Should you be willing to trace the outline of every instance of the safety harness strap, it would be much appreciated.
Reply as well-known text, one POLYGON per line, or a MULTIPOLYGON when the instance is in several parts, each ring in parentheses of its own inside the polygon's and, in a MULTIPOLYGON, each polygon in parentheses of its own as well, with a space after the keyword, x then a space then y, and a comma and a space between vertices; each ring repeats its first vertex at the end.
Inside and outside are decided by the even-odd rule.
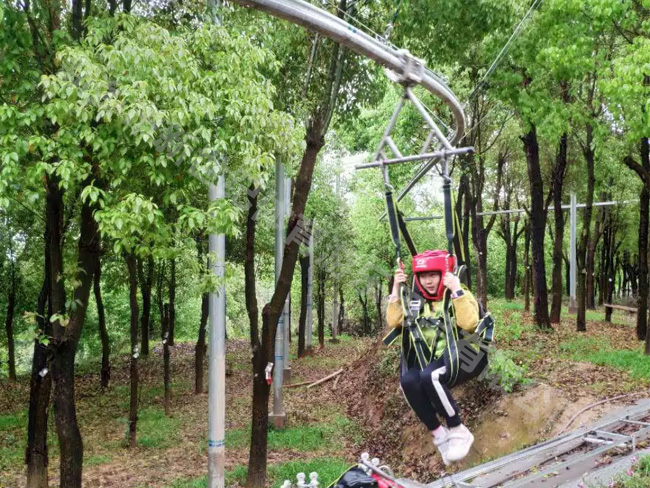
POLYGON ((406 226, 402 213, 398 209, 397 213, 399 228, 405 241, 411 255, 413 256, 417 255, 417 251, 406 226))

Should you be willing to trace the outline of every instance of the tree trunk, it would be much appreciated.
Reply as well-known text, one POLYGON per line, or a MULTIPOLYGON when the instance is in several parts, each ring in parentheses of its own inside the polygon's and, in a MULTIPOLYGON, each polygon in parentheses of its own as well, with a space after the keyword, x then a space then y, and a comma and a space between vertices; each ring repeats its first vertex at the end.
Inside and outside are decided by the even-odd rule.
POLYGON ((206 329, 209 313, 209 293, 203 293, 202 300, 200 323, 198 338, 195 348, 195 394, 200 394, 204 392, 203 380, 204 378, 204 365, 207 348, 206 341, 206 329))
POLYGON ((546 219, 543 188, 539 156, 539 149, 535 126, 531 125, 529 132, 522 137, 526 155, 531 193, 531 231, 533 266, 534 294, 534 310, 535 320, 538 327, 545 330, 552 329, 548 312, 548 304, 544 250, 546 219))
MULTIPOLYGON (((81 208, 80 232, 78 244, 78 254, 76 279, 78 283, 74 290, 73 301, 67 325, 63 324, 61 319, 53 321, 54 354, 52 359, 53 403, 60 453, 60 485, 72 488, 81 488, 83 453, 83 444, 76 416, 74 375, 75 371, 75 357, 84 322, 92 284, 99 260, 99 229, 93 217, 96 206, 86 201, 81 208)), ((65 295, 65 291, 58 288, 65 286, 62 278, 63 262, 61 240, 51 239, 51 284, 53 309, 55 313, 66 313, 65 295)), ((54 230, 52 237, 61 237, 59 224, 60 220, 53 220, 50 228, 54 230)), ((89 185, 95 179, 93 175, 84 181, 84 185, 89 185)), ((93 163, 93 173, 97 174, 97 168, 93 163)), ((63 210, 62 197, 58 202, 63 210)), ((61 193, 57 190, 59 196, 63 197, 61 193)))
POLYGON ((525 253, 524 258, 525 266, 523 290, 523 293, 525 297, 525 311, 530 313, 530 291, 531 277, 530 254, 530 242, 531 240, 530 223, 526 221, 525 228, 525 253))
POLYGON ((254 359, 253 403, 251 445, 247 479, 246 484, 247 488, 257 488, 266 484, 268 405, 270 388, 265 379, 265 369, 267 364, 273 361, 273 341, 275 337, 278 323, 286 299, 289 292, 299 249, 300 241, 293 236, 300 230, 308 196, 310 191, 313 172, 318 154, 324 144, 324 128, 320 113, 311 119, 306 134, 306 147, 297 177, 293 196, 291 214, 288 227, 288 234, 285 245, 282 266, 271 301, 262 310, 262 339, 254 359))
POLYGON ((641 191, 639 199, 639 209, 640 219, 638 235, 639 270, 638 275, 639 278, 637 310, 637 325, 636 332, 638 340, 642 340, 646 338, 648 324, 647 320, 648 298, 648 234, 650 215, 649 207, 650 201, 650 194, 646 185, 644 185, 641 191))
MULTIPOLYGON (((51 374, 46 370, 49 351, 48 345, 42 344, 37 338, 34 342, 34 350, 31 375, 26 456, 27 472, 27 488, 48 488, 48 474, 47 470, 48 462, 47 432, 51 387, 51 374)), ((48 247, 46 242, 45 251, 45 270, 43 283, 38 299, 36 311, 37 315, 36 321, 40 330, 47 336, 51 336, 51 325, 50 320, 51 312, 46 314, 46 304, 49 300, 50 290, 50 281, 49 274, 50 264, 48 247)), ((46 239, 50 231, 46 230, 46 239)))
POLYGON ((340 307, 339 305, 338 328, 338 334, 344 333, 345 310, 345 304, 343 291, 343 287, 340 283, 338 291, 340 307))
POLYGON ((98 321, 99 331, 102 348, 101 384, 102 388, 107 388, 110 380, 110 344, 108 332, 106 326, 105 313, 103 301, 101 293, 101 260, 98 264, 94 279, 94 293, 98 316, 98 321))
MULTIPOLYGON (((70 410, 70 399, 74 400, 74 383, 66 382, 70 375, 70 365, 61 360, 69 358, 70 349, 59 348, 56 352, 57 344, 52 344, 53 354, 47 360, 55 387, 53 401, 58 400, 58 405, 54 409, 59 444, 62 448, 60 464, 61 486, 81 487, 82 442, 74 412, 74 402, 70 410), (71 420, 69 426, 64 420, 71 420), (58 355, 58 360, 54 360, 54 355, 58 355), (61 384, 61 389, 57 391, 61 384)), ((63 194, 58 185, 57 177, 51 177, 47 182, 46 214, 48 234, 47 239, 49 257, 50 293, 49 301, 54 316, 61 317, 66 313, 66 297, 63 276, 63 254, 62 250, 63 234, 63 217, 64 213, 63 194)), ((58 333, 57 342, 62 334, 59 317, 52 326, 52 333, 58 333)))
POLYGON ((376 305, 378 321, 377 326, 377 330, 381 331, 383 328, 383 322, 382 299, 382 281, 378 278, 374 285, 375 291, 375 305, 376 305))
POLYGON ((320 348, 324 348, 325 344, 325 282, 326 276, 324 270, 318 269, 318 275, 317 301, 318 307, 317 313, 318 325, 318 337, 320 348))
POLYGON ((166 273, 165 268, 165 262, 166 261, 162 260, 159 265, 156 280, 156 301, 158 309, 159 315, 159 319, 161 326, 161 333, 160 337, 161 341, 164 340, 164 332, 162 329, 162 323, 164 319, 164 301, 163 297, 165 276, 166 273))
MULTIPOLYGON (((595 273, 595 258, 597 246, 602 234, 603 220, 604 220, 606 207, 601 207, 596 221, 594 231, 590 238, 587 249, 586 268, 586 309, 595 310, 595 284, 596 280, 595 273)), ((603 193, 602 200, 603 200, 607 197, 603 193)))
POLYGON ((305 341, 306 327, 308 282, 309 262, 309 255, 307 254, 300 258, 301 276, 301 304, 299 320, 298 335, 298 357, 300 358, 305 355, 305 341))
POLYGON ((578 269, 577 286, 577 321, 576 328, 578 332, 586 332, 586 276, 588 271, 586 267, 586 255, 591 233, 591 226, 595 180, 594 165, 595 155, 593 147, 593 128, 591 124, 587 122, 586 129, 586 141, 583 152, 587 165, 588 188, 587 193, 582 232, 579 245, 577 251, 577 265, 578 269))
POLYGON ((562 263, 564 231, 564 212, 562 208, 563 185, 567 167, 567 157, 568 137, 565 132, 560 139, 553 177, 554 228, 555 239, 553 243, 552 293, 552 300, 550 318, 550 322, 556 324, 560 322, 561 311, 562 307, 563 288, 562 283, 562 263))
POLYGON ((151 299, 151 293, 153 282, 154 265, 152 256, 149 256, 147 263, 147 272, 145 276, 143 261, 140 259, 137 260, 137 267, 138 275, 142 298, 141 331, 141 353, 144 357, 149 355, 149 339, 150 321, 151 299))
POLYGON ((175 306, 176 284, 176 259, 170 259, 170 272, 169 295, 169 307, 168 338, 168 342, 170 346, 175 346, 174 334, 175 336, 175 306))
POLYGON ((370 321, 368 311, 368 290, 367 285, 364 287, 363 294, 361 288, 358 288, 357 291, 359 301, 362 307, 363 315, 362 333, 365 335, 370 335, 370 321))
POLYGON ((14 330, 13 323, 17 285, 16 281, 15 258, 12 251, 11 253, 10 274, 10 285, 7 296, 7 309, 5 327, 7 337, 8 351, 8 363, 9 379, 12 381, 16 381, 15 349, 14 348, 14 330))
POLYGON ((137 295, 138 285, 135 255, 128 253, 125 258, 127 264, 129 283, 130 323, 131 352, 130 355, 130 391, 129 428, 129 448, 136 448, 136 439, 138 415, 138 393, 139 383, 138 360, 138 327, 139 309, 137 295))
POLYGON ((163 359, 164 393, 164 408, 166 417, 171 415, 171 399, 170 376, 170 352, 169 348, 170 346, 168 338, 169 338, 170 321, 170 308, 168 304, 164 304, 164 308, 163 333, 165 338, 163 341, 163 359))

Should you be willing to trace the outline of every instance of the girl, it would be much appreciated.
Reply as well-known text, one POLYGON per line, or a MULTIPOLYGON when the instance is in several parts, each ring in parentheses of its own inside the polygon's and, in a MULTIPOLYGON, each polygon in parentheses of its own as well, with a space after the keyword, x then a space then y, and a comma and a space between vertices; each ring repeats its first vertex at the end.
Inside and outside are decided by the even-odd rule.
MULTIPOLYGON (((463 459, 468 453, 474 440, 473 434, 462 424, 457 405, 452 396, 449 388, 478 375, 487 364, 487 355, 479 351, 480 360, 469 367, 461 367, 452 385, 449 372, 445 362, 445 352, 448 340, 439 320, 442 314, 442 302, 446 289, 451 293, 453 313, 457 327, 469 333, 475 332, 479 319, 479 306, 471 292, 462 288, 458 277, 448 271, 454 267, 454 257, 445 251, 428 251, 413 257, 412 267, 419 295, 423 298, 417 317, 424 339, 431 353, 431 362, 425 367, 418 360, 411 341, 405 338, 402 344, 402 364, 400 380, 401 388, 408 403, 418 417, 432 433, 434 443, 438 449, 445 465, 463 459), (446 428, 442 426, 438 416, 445 418, 446 428)), ((401 284, 408 281, 402 265, 395 272, 394 284, 387 311, 387 324, 392 328, 404 326, 404 313, 399 294, 401 284)))

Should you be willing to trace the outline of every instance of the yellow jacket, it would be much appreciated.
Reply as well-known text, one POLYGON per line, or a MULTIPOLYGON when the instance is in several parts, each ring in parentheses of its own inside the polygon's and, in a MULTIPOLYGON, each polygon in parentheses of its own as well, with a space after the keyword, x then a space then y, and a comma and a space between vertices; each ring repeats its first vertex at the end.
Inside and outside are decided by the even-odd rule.
MULTIPOLYGON (((478 304, 475 298, 469 290, 463 289, 464 294, 452 300, 456 319, 456 325, 469 333, 473 333, 476 329, 479 319, 479 309, 478 304)), ((390 328, 394 328, 402 326, 404 321, 404 315, 400 300, 390 301, 387 308, 386 317, 387 323, 390 328)), ((427 302, 420 313, 420 316, 428 316, 432 317, 438 315, 442 302, 427 302)), ((441 338, 438 344, 431 344, 429 345, 435 347, 434 358, 438 358, 446 346, 446 338, 441 338)), ((433 339, 430 337, 429 331, 423 332, 428 339, 433 339)))
MULTIPOLYGON (((473 333, 477 326, 479 318, 478 312, 479 310, 478 304, 472 293, 468 290, 464 290, 464 295, 453 300, 453 304, 456 315, 456 325, 467 332, 473 333)), ((399 327, 403 325, 404 316, 402 307, 398 299, 395 301, 389 302, 386 314, 387 325, 391 328, 399 327)), ((429 302, 433 304, 433 312, 436 313, 442 302, 429 302)))

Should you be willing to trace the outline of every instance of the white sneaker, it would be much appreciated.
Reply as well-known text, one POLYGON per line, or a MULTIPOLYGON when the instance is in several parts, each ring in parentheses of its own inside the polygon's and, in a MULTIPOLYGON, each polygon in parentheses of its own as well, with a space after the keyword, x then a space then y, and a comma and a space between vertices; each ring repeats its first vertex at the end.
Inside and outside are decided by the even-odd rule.
POLYGON ((434 436, 433 442, 439 451, 442 459, 445 466, 449 466, 450 462, 447 458, 447 452, 449 444, 448 442, 449 438, 449 432, 447 428, 443 426, 444 431, 444 435, 437 438, 434 436))
POLYGON ((461 424, 460 426, 450 429, 447 437, 448 443, 447 441, 446 457, 449 462, 454 462, 459 461, 466 457, 474 441, 474 437, 467 428, 467 427, 461 424))

